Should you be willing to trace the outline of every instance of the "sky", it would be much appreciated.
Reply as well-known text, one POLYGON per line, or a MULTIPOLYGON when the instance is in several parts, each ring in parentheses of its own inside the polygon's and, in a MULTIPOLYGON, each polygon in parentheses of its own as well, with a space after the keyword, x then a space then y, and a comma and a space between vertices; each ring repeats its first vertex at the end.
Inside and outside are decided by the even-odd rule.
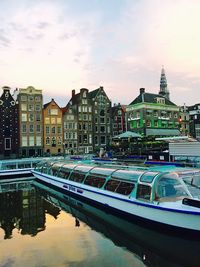
POLYGON ((196 0, 62 0, 0 0, 0 87, 9 86, 13 89, 31 86, 43 90, 44 102, 49 102, 53 97, 60 106, 65 106, 71 97, 71 92, 74 88, 78 94, 81 88, 87 88, 91 91, 102 85, 112 103, 130 104, 139 95, 139 88, 144 87, 147 93, 155 93, 159 92, 161 68, 165 69, 171 101, 178 105, 192 105, 200 102, 200 1, 196 0))

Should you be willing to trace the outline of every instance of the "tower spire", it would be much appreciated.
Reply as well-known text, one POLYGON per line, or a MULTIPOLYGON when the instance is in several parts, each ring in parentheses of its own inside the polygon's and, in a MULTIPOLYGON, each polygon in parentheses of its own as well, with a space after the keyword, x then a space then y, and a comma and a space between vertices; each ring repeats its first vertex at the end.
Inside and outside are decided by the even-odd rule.
POLYGON ((160 89, 159 94, 163 96, 168 99, 169 99, 169 91, 167 87, 167 81, 165 73, 164 67, 163 65, 161 70, 160 85, 160 89))

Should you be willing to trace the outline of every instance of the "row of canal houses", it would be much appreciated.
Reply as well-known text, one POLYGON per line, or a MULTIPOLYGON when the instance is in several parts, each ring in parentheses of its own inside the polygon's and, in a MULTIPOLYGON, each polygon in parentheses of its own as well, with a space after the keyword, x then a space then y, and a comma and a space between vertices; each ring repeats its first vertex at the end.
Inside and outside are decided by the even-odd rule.
POLYGON ((43 97, 42 90, 30 86, 26 88, 16 88, 11 95, 11 87, 3 86, 3 92, 0 98, 0 125, 1 129, 0 134, 0 159, 7 158, 25 157, 68 154, 79 154, 96 152, 102 147, 108 146, 111 143, 112 137, 128 130, 139 133, 144 136, 170 136, 185 135, 189 134, 197 139, 200 138, 200 103, 190 107, 184 106, 180 107, 170 101, 169 92, 164 69, 161 70, 160 89, 158 94, 148 93, 144 88, 140 88, 139 95, 128 105, 114 104, 113 106, 103 87, 90 91, 84 87, 78 92, 72 90, 71 98, 65 107, 60 107, 53 98, 49 103, 43 104, 43 97))

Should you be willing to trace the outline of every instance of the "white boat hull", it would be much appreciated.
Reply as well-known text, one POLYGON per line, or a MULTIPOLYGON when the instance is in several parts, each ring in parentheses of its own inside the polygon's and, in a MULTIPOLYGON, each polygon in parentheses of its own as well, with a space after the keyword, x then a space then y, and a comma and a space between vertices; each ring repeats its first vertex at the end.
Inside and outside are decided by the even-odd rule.
POLYGON ((60 178, 49 175, 35 171, 33 171, 34 176, 40 180, 44 182, 54 186, 65 190, 78 196, 95 202, 105 206, 107 208, 115 209, 117 211, 130 215, 135 216, 139 219, 145 220, 153 223, 157 223, 165 225, 167 227, 171 227, 180 228, 180 230, 187 230, 196 231, 200 233, 200 209, 194 207, 182 205, 181 203, 177 203, 169 204, 169 206, 158 204, 144 202, 118 194, 89 186, 60 178))

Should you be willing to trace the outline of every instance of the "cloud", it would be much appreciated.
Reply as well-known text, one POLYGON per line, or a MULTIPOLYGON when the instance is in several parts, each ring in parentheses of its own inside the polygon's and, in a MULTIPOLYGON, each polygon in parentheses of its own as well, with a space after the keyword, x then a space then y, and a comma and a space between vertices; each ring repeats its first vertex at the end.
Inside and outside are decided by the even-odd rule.
POLYGON ((93 18, 87 18, 85 17, 75 20, 66 15, 64 16, 62 7, 50 1, 47 8, 46 3, 40 3, 18 10, 12 18, 8 18, 4 25, 7 29, 7 33, 10 37, 12 41, 12 46, 8 49, 4 49, 4 51, 0 51, 0 57, 3 57, 8 65, 0 65, 0 71, 4 73, 4 79, 5 83, 14 83, 20 87, 26 86, 31 84, 37 88, 48 88, 49 93, 54 92, 57 87, 60 91, 67 87, 74 86, 74 80, 77 86, 83 87, 87 76, 87 72, 83 67, 88 63, 90 54, 92 34, 94 25, 93 18))
POLYGON ((1 16, 0 45, 1 45, 0 56, 1 61, 0 70, 2 82, 20 87, 31 85, 37 88, 44 88, 44 93, 62 95, 71 95, 71 89, 86 87, 92 90, 102 85, 113 102, 130 103, 138 94, 140 87, 145 87, 147 91, 155 93, 159 92, 159 85, 161 66, 165 66, 172 101, 178 104, 185 102, 192 104, 196 102, 195 94, 199 95, 197 90, 200 86, 200 64, 199 57, 200 37, 199 33, 200 17, 200 2, 195 0, 171 0, 167 1, 153 0, 142 0, 138 1, 126 0, 118 2, 112 0, 112 5, 103 0, 101 4, 97 1, 91 5, 91 9, 84 7, 90 5, 90 1, 75 1, 29 1, 23 0, 23 5, 7 6, 1 16))

